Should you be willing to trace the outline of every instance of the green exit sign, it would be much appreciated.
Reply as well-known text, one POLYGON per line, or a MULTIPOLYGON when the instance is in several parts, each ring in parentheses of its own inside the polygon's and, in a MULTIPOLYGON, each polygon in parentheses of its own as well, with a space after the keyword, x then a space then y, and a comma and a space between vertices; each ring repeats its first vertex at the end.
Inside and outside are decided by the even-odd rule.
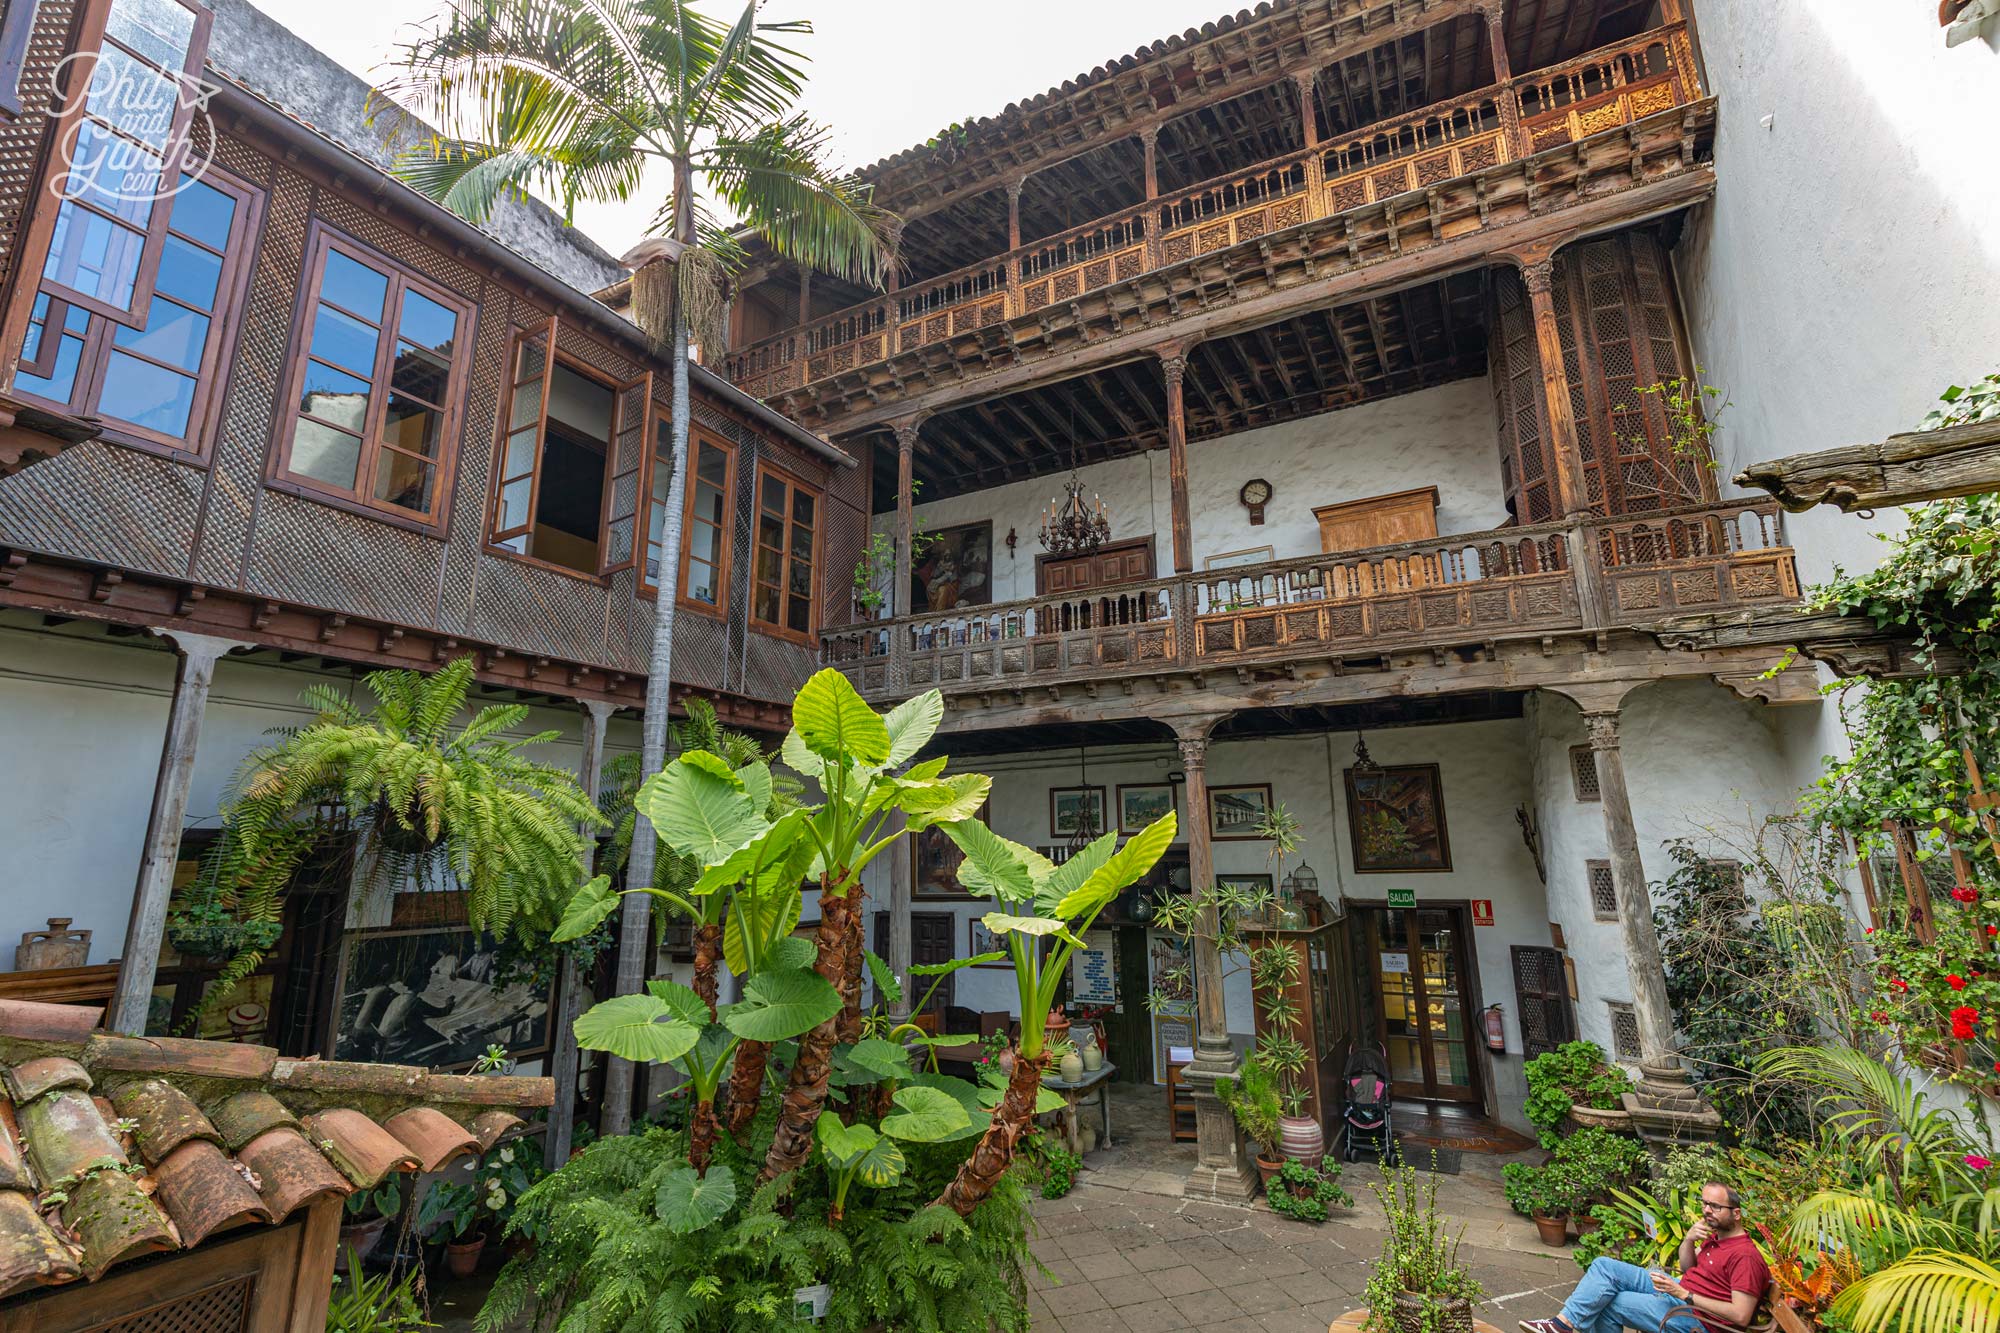
POLYGON ((1414 888, 1390 888, 1387 892, 1387 900, 1389 908, 1416 908, 1416 892, 1414 888))

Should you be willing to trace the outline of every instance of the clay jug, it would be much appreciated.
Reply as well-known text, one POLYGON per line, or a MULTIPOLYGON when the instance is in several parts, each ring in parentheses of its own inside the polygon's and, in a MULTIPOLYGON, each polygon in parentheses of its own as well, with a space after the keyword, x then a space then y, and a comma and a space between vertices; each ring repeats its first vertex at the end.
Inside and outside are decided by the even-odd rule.
POLYGON ((72 931, 70 918, 48 918, 46 930, 25 932, 17 949, 15 967, 20 971, 79 967, 87 965, 91 934, 90 930, 72 931))

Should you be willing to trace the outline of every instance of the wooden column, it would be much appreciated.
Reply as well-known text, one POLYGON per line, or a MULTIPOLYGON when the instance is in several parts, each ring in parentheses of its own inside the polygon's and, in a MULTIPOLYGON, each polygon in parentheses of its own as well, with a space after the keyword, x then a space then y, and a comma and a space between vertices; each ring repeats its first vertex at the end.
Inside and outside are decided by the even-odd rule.
POLYGON ((1521 129, 1519 97, 1511 85, 1512 77, 1510 58, 1507 51, 1503 0, 1491 0, 1477 7, 1483 19, 1494 71, 1494 83, 1498 91, 1497 100, 1505 134, 1509 157, 1517 160, 1528 155, 1530 148, 1521 129))
POLYGON ((1191 539, 1183 382, 1186 368, 1185 348, 1176 345, 1156 350, 1164 374, 1170 475, 1172 536, 1174 567, 1177 575, 1192 571, 1191 539))
MULTIPOLYGON (((1220 922, 1212 905, 1199 918, 1193 943, 1193 966, 1196 995, 1196 1037, 1194 1060, 1182 1076, 1192 1091, 1196 1114, 1198 1163, 1187 1184, 1190 1196, 1248 1198, 1256 1189, 1256 1177, 1247 1160, 1239 1127, 1215 1092, 1215 1081, 1238 1073, 1238 1061, 1228 1032, 1222 960, 1215 942, 1220 922)), ((1210 734, 1227 713, 1174 720, 1185 779, 1185 836, 1189 854, 1191 890, 1202 894, 1214 885, 1213 855, 1209 829, 1205 763, 1210 734)))
POLYGON ((1620 709, 1630 685, 1616 684, 1563 689, 1582 709, 1596 769, 1622 944, 1641 1045, 1641 1078, 1637 1092, 1626 1097, 1640 1135, 1657 1145, 1676 1140, 1716 1138, 1721 1118, 1701 1101, 1677 1055, 1672 1012, 1666 989, 1663 961, 1633 815, 1621 748, 1620 709))
POLYGON ((1310 151, 1319 145, 1319 138, 1315 102, 1317 70, 1308 69, 1294 71, 1291 76, 1298 91, 1300 107, 1303 148, 1310 151))
POLYGON ((801 269, 798 311, 798 322, 802 326, 811 321, 811 274, 809 270, 801 269))
MULTIPOLYGON (((1142 147, 1144 192, 1146 201, 1158 198, 1157 148, 1158 125, 1150 125, 1136 132, 1142 147)), ((1157 210, 1148 208, 1142 216, 1142 231, 1146 252, 1147 269, 1159 267, 1163 262, 1160 221, 1157 210)))
POLYGON ((894 615, 909 615, 917 609, 911 605, 911 581, 913 561, 914 517, 914 452, 925 415, 919 414, 891 423, 898 449, 897 524, 895 542, 895 586, 888 601, 894 615))
POLYGON ((1025 182, 1025 175, 1009 179, 1006 183, 1008 202, 1008 232, 1006 270, 1006 283, 1009 296, 1009 314, 1023 314, 1020 292, 1022 281, 1022 267, 1018 252, 1021 246, 1020 198, 1025 182))
MULTIPOLYGON (((574 1023, 581 1010, 583 984, 572 959, 566 952, 559 962, 556 1011, 553 1019, 550 1073, 555 1085, 555 1098, 548 1115, 548 1127, 544 1145, 544 1159, 550 1170, 563 1164, 570 1154, 573 1137, 575 1100, 581 1055, 574 1036, 574 1023)), ((584 719, 583 748, 579 777, 584 793, 594 805, 600 798, 605 731, 616 705, 598 701, 583 701, 584 719)), ((593 839, 593 852, 586 858, 594 863, 594 834, 586 830, 585 835, 593 839)), ((594 871, 593 863, 583 866, 586 877, 594 871)))
POLYGON ((886 943, 886 963, 902 989, 902 998, 888 1008, 892 1026, 908 1020, 914 1000, 915 979, 910 976, 912 957, 912 934, 911 913, 914 869, 911 838, 904 829, 904 815, 892 815, 892 824, 896 837, 889 850, 890 886, 888 932, 886 943))
POLYGON ((106 1025, 110 1031, 133 1036, 144 1036, 184 824, 200 732, 217 662, 230 651, 255 647, 244 642, 198 634, 155 629, 175 646, 178 662, 159 767, 115 992, 106 1025))
POLYGON ((1560 328, 1553 300, 1553 245, 1544 250, 1511 256, 1517 262, 1528 298, 1536 336, 1537 355, 1541 373, 1549 459, 1554 469, 1556 509, 1567 519, 1578 516, 1589 510, 1578 433, 1563 356, 1560 328))

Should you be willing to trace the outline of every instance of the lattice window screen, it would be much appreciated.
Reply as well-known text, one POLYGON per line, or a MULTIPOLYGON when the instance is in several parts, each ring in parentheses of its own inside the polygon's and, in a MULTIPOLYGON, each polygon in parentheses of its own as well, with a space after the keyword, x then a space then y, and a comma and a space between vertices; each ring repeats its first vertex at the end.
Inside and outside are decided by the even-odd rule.
POLYGON ((1561 953, 1553 948, 1534 946, 1512 946, 1512 959, 1518 1014, 1525 1054, 1529 1058, 1551 1051, 1576 1036, 1574 1013, 1569 1000, 1567 981, 1561 953))
POLYGON ((1578 802, 1596 802, 1602 799, 1594 750, 1587 745, 1573 747, 1569 750, 1575 797, 1578 802))
POLYGON ((250 1310, 255 1277, 246 1276, 132 1314, 122 1315, 110 1322, 92 1326, 83 1333, 242 1333, 250 1310))
POLYGON ((1604 860, 1591 860, 1586 862, 1589 892, 1594 919, 1601 921, 1616 921, 1618 917, 1618 906, 1614 882, 1609 862, 1604 860))
POLYGON ((1633 1006, 1626 1002, 1607 1001, 1612 1035, 1614 1058, 1623 1061, 1634 1061, 1641 1058, 1642 1052, 1638 1021, 1633 1006))
POLYGON ((1552 470, 1547 453, 1542 386, 1534 328, 1525 289, 1517 273, 1501 270, 1495 275, 1489 358, 1499 415, 1504 492, 1518 523, 1536 523, 1556 519, 1552 470))

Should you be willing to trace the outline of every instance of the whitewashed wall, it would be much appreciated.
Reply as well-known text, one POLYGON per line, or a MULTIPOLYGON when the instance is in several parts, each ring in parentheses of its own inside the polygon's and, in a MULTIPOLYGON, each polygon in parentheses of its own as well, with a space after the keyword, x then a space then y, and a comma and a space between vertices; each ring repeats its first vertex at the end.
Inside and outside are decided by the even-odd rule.
MULTIPOLYGON (((8 874, 0 894, 0 971, 13 969, 13 947, 23 931, 40 928, 49 916, 67 916, 93 932, 90 962, 104 963, 120 956, 156 777, 174 676, 175 657, 146 641, 86 637, 0 624, 0 840, 8 849, 8 874)), ((243 759, 274 728, 300 724, 311 716, 298 702, 299 691, 316 682, 361 691, 358 680, 275 663, 226 659, 218 667, 197 755, 186 827, 215 827, 223 794, 243 759)), ((557 729, 565 734, 541 754, 549 762, 573 768, 581 762, 582 713, 575 709, 536 708, 517 734, 557 729)), ((607 755, 638 748, 637 724, 619 718, 607 738, 607 755)), ((367 904, 356 925, 387 921, 387 897, 367 904)))
MULTIPOLYGON (((1197 570, 1210 555, 1273 546, 1275 559, 1315 554, 1321 549, 1314 507, 1433 484, 1439 488, 1439 532, 1481 531, 1506 522, 1490 383, 1482 377, 1194 444, 1188 449, 1192 552, 1197 570), (1274 494, 1262 525, 1252 525, 1237 495, 1243 482, 1257 476, 1272 482, 1274 494)), ((915 505, 917 517, 931 530, 990 519, 994 533, 993 601, 1033 597, 1040 513, 1068 479, 1065 473, 915 505), (1019 541, 1011 558, 1003 542, 1010 527, 1019 541)), ((1172 574, 1171 504, 1166 453, 1158 450, 1080 469, 1085 486, 1105 499, 1112 521, 1112 541, 1153 535, 1157 571, 1172 574)), ((876 515, 876 528, 893 532, 894 514, 876 515)))

